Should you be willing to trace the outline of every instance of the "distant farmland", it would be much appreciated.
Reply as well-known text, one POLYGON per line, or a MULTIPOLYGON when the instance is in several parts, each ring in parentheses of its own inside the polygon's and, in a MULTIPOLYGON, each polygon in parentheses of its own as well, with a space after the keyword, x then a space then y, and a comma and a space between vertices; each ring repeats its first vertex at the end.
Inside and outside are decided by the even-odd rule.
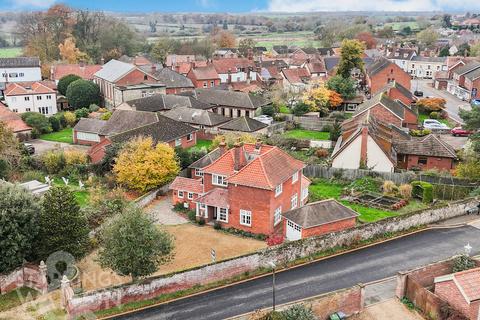
POLYGON ((0 58, 8 58, 21 56, 22 54, 23 49, 18 47, 14 47, 16 48, 0 48, 0 58))

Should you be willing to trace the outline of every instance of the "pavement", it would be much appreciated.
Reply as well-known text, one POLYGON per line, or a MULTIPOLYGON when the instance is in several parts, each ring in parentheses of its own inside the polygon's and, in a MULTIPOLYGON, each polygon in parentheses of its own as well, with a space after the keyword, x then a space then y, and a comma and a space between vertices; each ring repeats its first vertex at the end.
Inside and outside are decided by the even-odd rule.
POLYGON ((390 299, 367 307, 359 314, 351 317, 350 316, 349 320, 386 320, 384 319, 393 320, 425 320, 419 313, 414 310, 410 310, 403 304, 399 300, 395 299, 390 299))
POLYGON ((35 155, 40 155, 45 153, 48 151, 58 149, 75 149, 82 150, 86 152, 89 148, 88 146, 77 145, 73 145, 66 143, 62 143, 56 142, 37 139, 34 139, 26 142, 32 144, 35 148, 35 155))
POLYGON ((417 91, 415 90, 423 91, 425 97, 438 97, 446 99, 446 110, 452 118, 459 122, 459 123, 463 123, 463 120, 459 116, 459 112, 460 108, 470 110, 471 106, 466 102, 460 99, 444 90, 438 90, 433 87, 433 80, 427 79, 413 79, 411 85, 411 91, 417 91))
MULTIPOLYGON (((468 225, 455 228, 443 228, 427 230, 386 242, 283 271, 277 272, 276 281, 276 301, 278 305, 353 286, 359 283, 368 283, 395 276, 398 271, 410 269, 448 258, 452 256, 463 252, 463 248, 468 242, 473 247, 472 255, 480 254, 480 230, 468 225)), ((121 316, 115 319, 174 319, 178 320, 189 319, 224 319, 271 306, 272 300, 272 276, 266 276, 241 283, 177 300, 121 316)), ((388 284, 383 287, 379 287, 370 294, 370 301, 383 295, 381 292, 388 292, 388 284)))
POLYGON ((365 306, 372 305, 395 297, 395 290, 397 283, 396 277, 392 277, 380 281, 365 285, 365 306))
POLYGON ((151 216, 155 222, 164 225, 176 225, 188 223, 189 221, 185 218, 174 211, 172 205, 170 196, 160 196, 155 200, 147 207, 145 208, 145 212, 151 216))

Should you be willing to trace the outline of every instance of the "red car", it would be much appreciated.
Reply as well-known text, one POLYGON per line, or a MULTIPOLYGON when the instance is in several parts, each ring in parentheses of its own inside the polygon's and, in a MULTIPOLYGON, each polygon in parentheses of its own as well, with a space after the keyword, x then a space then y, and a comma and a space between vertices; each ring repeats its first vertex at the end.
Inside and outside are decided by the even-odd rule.
POLYGON ((454 136, 469 136, 469 135, 473 134, 473 132, 462 128, 463 127, 456 127, 451 130, 451 134, 454 136))

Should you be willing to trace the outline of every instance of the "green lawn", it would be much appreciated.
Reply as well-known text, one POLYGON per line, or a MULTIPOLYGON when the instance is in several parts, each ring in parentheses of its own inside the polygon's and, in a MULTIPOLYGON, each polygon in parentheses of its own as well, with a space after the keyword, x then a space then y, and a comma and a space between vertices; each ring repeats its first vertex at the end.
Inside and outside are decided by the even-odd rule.
POLYGON ((42 134, 39 139, 50 141, 73 144, 73 129, 71 128, 66 128, 56 132, 54 132, 46 134, 42 134))
POLYGON ((302 139, 311 140, 329 140, 329 136, 330 136, 329 132, 313 131, 309 130, 297 129, 293 129, 295 130, 286 131, 284 134, 285 137, 290 138, 302 139))
POLYGON ((197 139, 197 141, 196 145, 188 149, 188 150, 193 151, 199 151, 203 148, 206 148, 208 152, 209 147, 211 146, 212 142, 211 140, 207 140, 197 139))
POLYGON ((75 190, 74 195, 80 207, 83 207, 87 205, 89 200, 89 197, 90 195, 88 191, 76 191, 75 190))
MULTIPOLYGON (((360 214, 358 220, 362 222, 374 222, 386 218, 403 214, 409 212, 426 208, 428 206, 414 199, 405 207, 397 211, 393 211, 380 209, 349 202, 344 200, 339 201, 346 206, 354 210, 360 214)), ((320 200, 333 198, 338 200, 341 197, 344 186, 343 184, 331 182, 326 180, 316 180, 310 185, 309 192, 311 202, 320 200)))
POLYGON ((281 105, 279 108, 279 112, 283 114, 291 114, 292 112, 292 110, 286 106, 285 105, 281 105))
MULTIPOLYGON (((86 206, 88 204, 90 195, 89 191, 86 189, 80 189, 78 185, 78 181, 70 179, 69 180, 70 180, 68 185, 71 191, 73 191, 75 198, 76 199, 79 206, 82 207, 86 206)), ((65 186, 65 184, 62 179, 58 177, 54 177, 53 179, 53 183, 54 185, 65 186)))
POLYGON ((23 49, 21 48, 16 47, 14 48, 0 48, 0 58, 10 58, 17 57, 22 55, 23 49))
POLYGON ((15 290, 0 296, 0 312, 2 312, 20 305, 24 302, 28 301, 28 298, 34 298, 39 294, 36 290, 24 287, 15 290))

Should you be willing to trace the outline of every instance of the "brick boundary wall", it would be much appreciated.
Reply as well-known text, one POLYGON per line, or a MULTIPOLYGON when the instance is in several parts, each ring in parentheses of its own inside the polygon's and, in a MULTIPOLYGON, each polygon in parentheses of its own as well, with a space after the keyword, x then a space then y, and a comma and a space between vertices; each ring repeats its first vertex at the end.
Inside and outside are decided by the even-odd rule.
POLYGON ((453 202, 448 205, 384 219, 374 223, 365 224, 349 229, 317 237, 308 238, 286 243, 281 245, 261 250, 251 254, 188 270, 173 274, 148 278, 139 283, 129 284, 113 287, 72 296, 66 303, 66 308, 71 316, 76 316, 86 312, 93 312, 114 307, 120 304, 136 301, 149 299, 159 295, 227 279, 262 268, 268 268, 269 262, 273 261, 278 265, 284 265, 299 258, 303 258, 328 249, 356 244, 360 241, 383 235, 388 232, 395 232, 404 231, 416 226, 428 224, 458 216, 463 215, 466 209, 479 203, 474 199, 467 199, 462 201, 453 202))
POLYGON ((36 290, 43 294, 46 294, 48 289, 47 274, 47 267, 42 261, 40 265, 26 264, 23 266, 6 275, 0 275, 0 293, 2 295, 22 287, 28 287, 36 290))

